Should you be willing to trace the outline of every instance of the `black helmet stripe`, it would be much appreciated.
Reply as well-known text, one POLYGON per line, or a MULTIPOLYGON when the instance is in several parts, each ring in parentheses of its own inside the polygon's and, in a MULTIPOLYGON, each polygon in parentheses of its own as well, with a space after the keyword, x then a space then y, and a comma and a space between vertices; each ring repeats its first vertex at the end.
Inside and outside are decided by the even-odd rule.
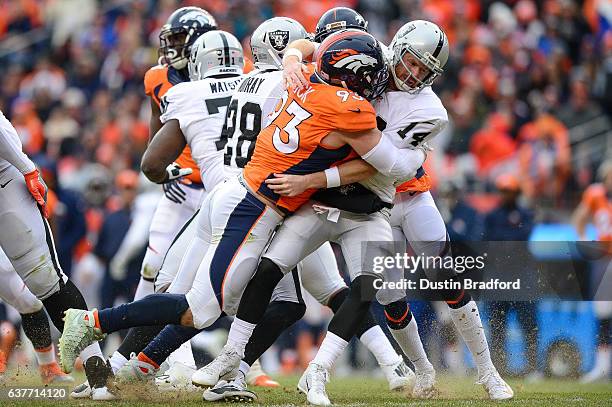
POLYGON ((227 38, 223 32, 219 32, 220 35, 223 43, 224 51, 224 62, 225 66, 230 66, 230 51, 227 38))
POLYGON ((433 57, 437 58, 443 46, 444 42, 444 34, 440 31, 439 35, 440 35, 438 44, 432 55, 433 57))

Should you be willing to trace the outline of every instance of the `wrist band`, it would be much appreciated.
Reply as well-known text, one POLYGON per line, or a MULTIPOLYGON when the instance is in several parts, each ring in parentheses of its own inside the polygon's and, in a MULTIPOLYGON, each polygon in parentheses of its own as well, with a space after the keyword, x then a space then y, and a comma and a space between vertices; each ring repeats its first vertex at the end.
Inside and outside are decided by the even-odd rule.
POLYGON ((297 49, 293 48, 290 48, 284 53, 283 58, 283 63, 287 62, 286 61, 286 58, 290 56, 294 56, 298 58, 298 62, 302 62, 303 59, 303 55, 301 51, 297 49))
POLYGON ((325 174, 326 178, 327 188, 331 188, 340 186, 341 185, 341 181, 339 172, 338 167, 332 167, 325 170, 325 174))

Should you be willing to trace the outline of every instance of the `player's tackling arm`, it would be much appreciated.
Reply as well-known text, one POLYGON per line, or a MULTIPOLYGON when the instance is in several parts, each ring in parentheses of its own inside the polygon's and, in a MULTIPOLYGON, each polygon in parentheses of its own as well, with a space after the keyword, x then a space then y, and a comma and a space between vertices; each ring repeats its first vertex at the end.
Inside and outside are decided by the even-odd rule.
POLYGON ((186 142, 177 119, 173 119, 167 121, 154 136, 143 156, 141 164, 141 169, 148 179, 157 183, 162 183, 168 181, 172 175, 167 171, 167 167, 171 165, 185 148, 186 142))
POLYGON ((309 83, 304 74, 307 70, 306 66, 302 63, 302 59, 312 56, 316 49, 316 43, 306 39, 298 39, 289 44, 283 58, 283 77, 287 88, 291 87, 296 89, 308 87, 309 83))
POLYGON ((308 189, 318 189, 329 188, 358 182, 368 178, 376 173, 376 169, 362 159, 354 159, 324 171, 303 175, 279 174, 274 174, 276 178, 268 179, 265 181, 269 188, 280 195, 292 196, 296 196, 308 189))
POLYGON ((420 148, 414 149, 405 148, 403 149, 397 148, 387 137, 383 137, 381 132, 375 128, 366 131, 358 132, 334 132, 332 133, 351 146, 356 153, 383 175, 394 178, 398 182, 406 181, 413 178, 426 159, 426 154, 424 150, 420 148))

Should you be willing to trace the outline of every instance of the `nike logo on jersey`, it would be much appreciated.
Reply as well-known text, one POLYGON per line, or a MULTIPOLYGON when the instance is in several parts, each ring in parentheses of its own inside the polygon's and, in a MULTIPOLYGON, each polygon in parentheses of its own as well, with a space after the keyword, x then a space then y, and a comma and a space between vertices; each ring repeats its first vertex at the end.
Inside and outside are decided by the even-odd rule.
POLYGON ((0 184, 0 188, 4 189, 12 180, 11 178, 10 180, 3 184, 0 184))
POLYGON ((360 108, 357 108, 353 109, 349 109, 349 111, 357 113, 360 113, 361 111, 361 109, 360 108))

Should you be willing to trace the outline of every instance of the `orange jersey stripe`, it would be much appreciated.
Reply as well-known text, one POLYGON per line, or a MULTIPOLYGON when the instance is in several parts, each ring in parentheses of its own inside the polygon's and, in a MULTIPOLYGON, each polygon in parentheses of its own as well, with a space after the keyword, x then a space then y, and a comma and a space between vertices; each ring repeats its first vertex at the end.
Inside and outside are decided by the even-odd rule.
POLYGON ((243 173, 246 181, 253 190, 267 197, 279 207, 292 213, 308 200, 315 190, 307 190, 295 197, 279 196, 267 187, 265 180, 274 177, 274 173, 300 174, 300 175, 322 171, 336 164, 350 155, 353 149, 347 144, 338 148, 326 148, 322 140, 332 131, 358 132, 376 128, 376 116, 373 107, 363 98, 342 88, 319 83, 314 75, 312 65, 309 69, 310 85, 306 90, 294 92, 293 90, 286 92, 273 115, 274 121, 259 134, 251 161, 246 166, 243 173))

